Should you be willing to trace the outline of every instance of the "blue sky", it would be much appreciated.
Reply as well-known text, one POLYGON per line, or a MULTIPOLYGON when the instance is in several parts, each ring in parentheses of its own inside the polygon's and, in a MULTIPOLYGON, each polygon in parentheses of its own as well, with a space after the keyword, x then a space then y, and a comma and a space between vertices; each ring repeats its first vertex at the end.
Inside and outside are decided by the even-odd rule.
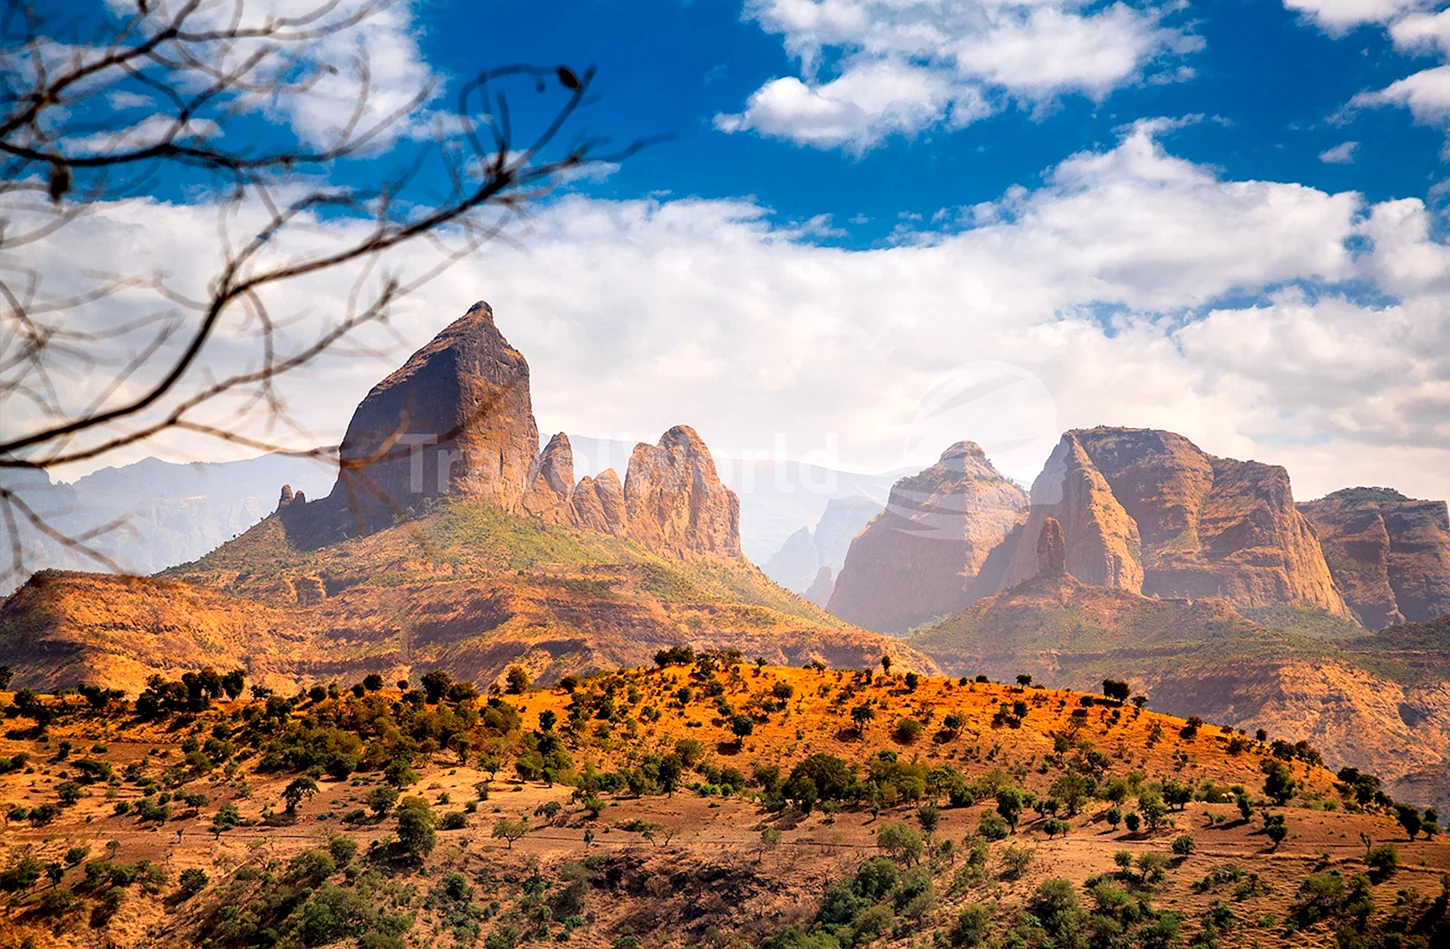
MULTIPOLYGON (((628 198, 659 193, 713 197, 754 196, 787 221, 831 214, 842 245, 867 246, 887 240, 904 214, 930 216, 939 210, 994 200, 1012 185, 1037 186, 1043 173, 1075 151, 1112 145, 1120 128, 1146 116, 1206 117, 1166 138, 1175 155, 1220 167, 1227 177, 1295 181, 1331 192, 1356 189, 1370 200, 1425 195, 1443 176, 1443 130, 1418 123, 1406 108, 1345 109, 1359 92, 1384 87, 1428 64, 1434 58, 1396 49, 1380 23, 1365 23, 1341 33, 1328 33, 1303 13, 1272 2, 1196 2, 1165 18, 1203 45, 1164 63, 1193 70, 1187 78, 1128 79, 1111 91, 1089 95, 1070 91, 1043 101, 1008 102, 996 114, 959 129, 927 126, 916 132, 892 134, 863 154, 846 147, 817 147, 751 133, 726 134, 715 127, 716 115, 740 112, 754 91, 771 78, 799 74, 799 62, 737 2, 642 0, 621 3, 544 1, 535 3, 435 4, 419 9, 423 48, 430 61, 455 74, 512 57, 522 61, 598 64, 600 101, 589 111, 589 125, 625 139, 667 133, 673 137, 634 158, 591 193, 628 198), (1318 156, 1347 142, 1357 142, 1349 161, 1327 163, 1318 156)), ((826 81, 839 66, 839 50, 820 75, 826 81)))
MULTIPOLYGON (((1418 0, 1078 3, 1067 0, 654 0, 505 3, 400 0, 354 37, 308 51, 314 64, 343 66, 303 107, 257 109, 248 117, 260 135, 324 137, 345 111, 348 58, 360 47, 372 54, 380 92, 397 96, 432 80, 446 91, 419 110, 417 129, 453 103, 446 90, 477 69, 512 62, 598 66, 597 97, 580 122, 621 142, 665 133, 669 138, 536 204, 503 242, 456 266, 400 307, 376 358, 327 361, 287 383, 306 420, 287 432, 300 446, 336 440, 369 386, 478 298, 492 303, 501 329, 529 358, 541 429, 650 440, 675 423, 692 423, 719 454, 771 454, 869 470, 927 464, 951 441, 978 440, 1007 472, 1029 482, 1063 429, 1109 423, 1179 430, 1212 453, 1287 465, 1302 498, 1354 483, 1392 484, 1418 496, 1450 497, 1450 259, 1442 211, 1450 114, 1450 12, 1418 0)), ((66 236, 88 247, 87 265, 140 272, 163 265, 181 281, 205 279, 218 208, 214 195, 177 189, 97 209, 66 236)), ((291 284, 272 304, 293 313, 296 340, 333 319, 350 281, 340 274, 291 284)), ((30 262, 72 293, 81 277, 70 254, 37 246, 30 262)), ((358 180, 414 144, 405 134, 391 153, 331 169, 339 181, 358 180)), ((218 447, 182 441, 138 446, 136 452, 212 458, 218 447)), ((209 357, 215 370, 256 356, 225 339, 209 357)), ((524 86, 512 97, 516 114, 538 116, 546 103, 524 86)), ((388 262, 405 273, 429 266, 416 248, 388 262)), ((346 230, 347 221, 323 221, 316 233, 346 230)), ((243 207, 232 222, 243 232, 253 219, 243 207)), ((120 319, 114 301, 93 318, 120 319)))

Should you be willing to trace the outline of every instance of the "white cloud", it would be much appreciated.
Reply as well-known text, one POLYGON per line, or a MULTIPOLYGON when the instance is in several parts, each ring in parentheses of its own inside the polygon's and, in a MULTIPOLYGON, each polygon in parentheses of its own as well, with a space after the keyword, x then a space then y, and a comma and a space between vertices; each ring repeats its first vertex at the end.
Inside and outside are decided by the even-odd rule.
MULTIPOLYGON (((364 0, 201 0, 186 22, 190 28, 223 29, 234 22, 243 29, 271 21, 308 21, 293 29, 315 31, 316 37, 299 42, 280 42, 262 39, 210 44, 208 66, 220 70, 233 69, 254 56, 260 64, 248 79, 264 84, 271 79, 280 80, 278 88, 300 83, 306 94, 276 94, 242 106, 265 108, 271 117, 289 124, 305 143, 319 148, 334 144, 351 122, 356 131, 383 128, 373 141, 383 145, 398 137, 427 132, 426 110, 412 107, 418 95, 433 92, 440 79, 422 57, 418 39, 421 29, 413 0, 396 0, 386 3, 364 0)), ((113 12, 122 17, 135 16, 135 0, 105 0, 113 12)), ((195 70, 197 89, 208 87, 211 78, 195 70)))
MULTIPOLYGON (((1286 6, 1311 11, 1318 23, 1333 32, 1364 23, 1383 23, 1395 47, 1406 53, 1435 55, 1442 59, 1450 54, 1450 10, 1433 13, 1419 12, 1431 4, 1410 0, 1285 0, 1286 6)), ((1443 64, 1416 72, 1383 88, 1359 93, 1350 102, 1350 108, 1392 106, 1408 108, 1416 121, 1425 125, 1450 127, 1450 66, 1443 64)))
POLYGON ((1354 162, 1355 155, 1359 145, 1358 141, 1347 141, 1319 153, 1319 161, 1334 164, 1350 164, 1354 162))
MULTIPOLYGON (((297 439, 339 438, 353 407, 377 379, 478 298, 492 302, 501 329, 531 360, 536 412, 544 429, 649 439, 676 422, 691 423, 722 454, 768 449, 779 432, 793 457, 836 441, 841 462, 886 468, 898 460, 924 394, 964 364, 999 363, 1042 381, 1057 405, 1022 436, 1039 442, 1063 428, 1099 424, 1153 425, 1181 431, 1212 452, 1287 464, 1302 498, 1354 482, 1389 483, 1421 496, 1450 496, 1450 248, 1434 239, 1433 215, 1418 199, 1375 204, 1290 183, 1231 180, 1166 152, 1156 140, 1164 122, 1132 126, 1115 147, 1064 160, 1037 191, 1013 189, 991 205, 972 209, 966 229, 881 249, 853 250, 814 243, 825 221, 777 224, 768 210, 749 200, 591 200, 575 195, 535 209, 517 248, 497 244, 477 260, 451 271, 399 312, 392 325, 401 337, 385 359, 334 359, 283 387, 307 425, 297 439), (1369 304, 1333 289, 1360 281, 1396 300, 1369 304), (1216 303, 1239 291, 1261 299, 1254 305, 1216 303), (1344 249, 1351 237, 1371 243, 1358 257, 1344 249)), ((91 249, 84 266, 100 268, 194 260, 216 225, 206 208, 147 203, 83 218, 66 239, 91 249)), ((335 278, 297 283, 273 300, 278 315, 300 315, 287 332, 299 340, 346 297, 346 284, 335 278)), ((223 341, 209 357, 215 370, 255 357, 247 346, 223 341)), ((36 264, 78 272, 82 264, 36 248, 36 264)), ((1039 458, 1009 472, 1030 481, 1039 458)), ((113 304, 94 318, 122 319, 127 311, 113 304)), ((423 263, 405 256, 392 264, 407 273, 423 263)), ((966 417, 959 438, 982 434, 966 417)))
POLYGON ((1429 125, 1445 125, 1450 118, 1450 66, 1442 65, 1415 73, 1397 81, 1381 90, 1359 94, 1351 101, 1353 106, 1397 105, 1409 108, 1416 121, 1429 125))
POLYGON ((1298 12, 1327 31, 1334 33, 1341 33, 1360 25, 1374 23, 1388 23, 1408 11, 1416 10, 1430 5, 1429 0, 1284 0, 1284 6, 1289 10, 1298 12))
POLYGON ((909 135, 938 126, 959 127, 986 116, 1011 100, 1034 106, 1071 92, 1101 99, 1114 89, 1139 79, 1153 61, 1197 50, 1201 42, 1180 28, 1165 25, 1163 9, 1114 3, 1094 8, 1071 0, 975 0, 951 4, 938 0, 758 0, 747 5, 747 14, 769 32, 781 34, 787 50, 801 62, 801 75, 772 78, 751 96, 742 113, 717 116, 717 127, 727 131, 751 131, 821 148, 844 146, 860 152, 893 135, 909 135), (819 76, 829 61, 833 79, 819 76))
POLYGON ((1450 51, 1450 9, 1433 14, 1419 13, 1408 15, 1390 25, 1389 34, 1397 47, 1410 51, 1430 51, 1437 50, 1442 53, 1450 51))

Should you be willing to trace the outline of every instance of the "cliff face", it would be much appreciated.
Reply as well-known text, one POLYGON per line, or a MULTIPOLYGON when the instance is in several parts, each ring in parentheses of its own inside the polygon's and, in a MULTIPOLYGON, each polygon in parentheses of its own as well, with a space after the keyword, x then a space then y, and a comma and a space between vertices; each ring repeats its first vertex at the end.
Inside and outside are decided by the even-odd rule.
POLYGON ((1316 531, 1332 574, 1352 610, 1366 626, 1375 629, 1402 622, 1422 622, 1450 612, 1450 514, 1444 501, 1414 500, 1388 488, 1358 488, 1341 490, 1321 499, 1297 505, 1316 531))
POLYGON ((530 481, 538 451, 538 431, 532 412, 527 361, 497 330, 490 305, 480 301, 373 388, 355 410, 341 445, 339 475, 330 495, 317 504, 291 507, 289 525, 302 543, 316 546, 346 534, 376 530, 440 497, 472 497, 516 510, 530 481))
POLYGON ((949 447, 937 464, 895 484, 886 510, 871 521, 853 540, 829 601, 830 612, 871 630, 897 632, 960 609, 995 588, 997 579, 987 558, 1021 522, 1027 499, 1023 492, 994 469, 979 446, 967 441, 949 447))
POLYGON ((573 486, 573 455, 567 434, 559 433, 552 437, 535 466, 528 487, 521 500, 521 510, 550 523, 571 523, 573 519, 570 497, 573 486))
POLYGON ((676 426, 665 433, 657 445, 637 444, 631 457, 624 486, 627 536, 653 550, 678 554, 703 554, 730 557, 739 556, 739 498, 720 482, 710 453, 696 432, 688 426, 676 426))
MULTIPOLYGON (((1341 616, 1348 613, 1311 527, 1294 505, 1287 472, 1281 467, 1213 457, 1175 433, 1141 429, 1097 428, 1066 433, 1033 487, 1031 516, 1023 536, 1035 540, 1047 518, 1057 518, 1064 534, 1067 572, 1083 582, 1165 597, 1221 597, 1239 607, 1305 602, 1341 616)), ((1010 586, 1036 575, 1038 567, 1035 547, 1019 543, 1003 585, 1010 586)))

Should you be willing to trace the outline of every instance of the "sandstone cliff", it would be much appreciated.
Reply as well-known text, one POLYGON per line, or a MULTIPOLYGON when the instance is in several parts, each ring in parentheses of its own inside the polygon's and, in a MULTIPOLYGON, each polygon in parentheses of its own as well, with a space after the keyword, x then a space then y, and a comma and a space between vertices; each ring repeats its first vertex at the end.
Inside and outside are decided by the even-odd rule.
POLYGON ((287 522, 298 543, 311 546, 329 543, 340 535, 369 532, 426 509, 430 500, 442 497, 475 497, 511 510, 518 508, 538 456, 538 431, 532 414, 528 362, 497 330, 490 305, 479 301, 373 388, 355 410, 341 446, 338 479, 329 496, 310 505, 289 505, 287 522))
POLYGON ((567 434, 559 433, 552 437, 533 469, 528 487, 521 500, 521 507, 524 512, 551 523, 571 523, 573 519, 571 496, 573 485, 573 455, 567 434))
POLYGON ((1352 610, 1365 625, 1375 630, 1395 623, 1424 621, 1450 613, 1450 514, 1444 501, 1415 500, 1386 488, 1343 489, 1318 500, 1298 504, 1298 508, 1314 526, 1332 574, 1352 610))
POLYGON ((708 449, 693 428, 681 425, 666 431, 657 445, 637 444, 631 457, 624 485, 627 536, 650 549, 677 555, 702 554, 728 557, 739 557, 739 498, 721 483, 708 449))
POLYGON ((989 556, 1020 523, 1028 500, 1020 489, 997 472, 978 445, 962 441, 948 448, 935 466, 896 482, 885 510, 854 538, 828 604, 831 613, 869 629, 895 633, 959 609, 995 588, 999 574, 990 571, 989 556))
MULTIPOLYGON (((1340 616, 1348 613, 1311 527, 1294 505, 1287 472, 1281 467, 1210 456, 1178 434, 1144 429, 1097 428, 1066 433, 1033 487, 1031 516, 1023 536, 1035 541, 1047 517, 1057 518, 1064 534, 1067 573, 1084 582, 1166 597, 1220 597, 1237 606, 1265 606, 1304 602, 1340 616)), ((1039 568, 1034 544, 1018 544, 1004 582, 1006 587, 1034 576, 1039 568)))

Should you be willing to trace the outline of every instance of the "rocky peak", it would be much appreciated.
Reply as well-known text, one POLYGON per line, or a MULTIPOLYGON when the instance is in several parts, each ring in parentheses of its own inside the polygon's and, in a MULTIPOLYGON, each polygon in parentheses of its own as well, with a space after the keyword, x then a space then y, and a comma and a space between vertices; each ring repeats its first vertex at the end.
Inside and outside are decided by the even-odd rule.
POLYGON ((632 453, 624 485, 628 537, 649 548, 678 555, 701 554, 733 557, 739 555, 739 498, 720 481, 711 454, 696 431, 683 424, 667 431, 655 446, 639 443, 632 453))
POLYGON ((580 528, 619 535, 625 534, 627 522, 623 485, 614 469, 605 469, 597 477, 583 477, 570 495, 571 523, 580 528))
MULTIPOLYGON (((1083 582, 1167 597, 1218 596, 1243 607, 1305 602, 1342 615, 1347 612, 1309 524, 1294 506, 1288 475, 1282 467, 1210 456, 1180 434, 1153 430, 1101 427, 1066 432, 1032 489, 1032 514, 1024 536, 1036 538, 1048 517, 1058 519, 1064 536, 1066 572, 1083 582)), ((1034 575, 1039 568, 1035 552, 1020 544, 1004 582, 1009 586, 1034 575)))
POLYGON ((419 508, 429 498, 444 496, 480 498, 516 510, 527 487, 538 450, 538 433, 531 407, 529 371, 525 358, 498 332, 490 305, 478 302, 372 389, 355 411, 340 448, 340 477, 329 498, 333 506, 346 506, 371 528, 391 523, 396 511, 419 508))
POLYGON ((1037 542, 1037 552, 1040 576, 1051 578, 1060 577, 1065 573, 1066 551, 1061 525, 1055 518, 1046 517, 1037 542))
POLYGON ((1333 576, 1352 610, 1366 626, 1375 629, 1402 622, 1422 622, 1450 612, 1450 514, 1445 501, 1412 499, 1391 488, 1358 488, 1340 490, 1320 499, 1298 504, 1298 508, 1314 527, 1333 576))
POLYGON ((853 539, 828 604, 832 613, 864 627, 883 632, 900 632, 935 617, 961 609, 995 589, 1001 568, 1000 559, 989 561, 989 557, 1020 522, 1028 501, 1021 489, 997 472, 978 444, 964 441, 950 446, 935 464, 916 474, 899 480, 892 489, 886 510, 875 518, 853 539))
POLYGON ((539 457, 532 471, 529 485, 521 500, 521 510, 551 523, 572 523, 572 515, 570 499, 573 486, 573 452, 567 435, 561 432, 554 435, 539 457))

